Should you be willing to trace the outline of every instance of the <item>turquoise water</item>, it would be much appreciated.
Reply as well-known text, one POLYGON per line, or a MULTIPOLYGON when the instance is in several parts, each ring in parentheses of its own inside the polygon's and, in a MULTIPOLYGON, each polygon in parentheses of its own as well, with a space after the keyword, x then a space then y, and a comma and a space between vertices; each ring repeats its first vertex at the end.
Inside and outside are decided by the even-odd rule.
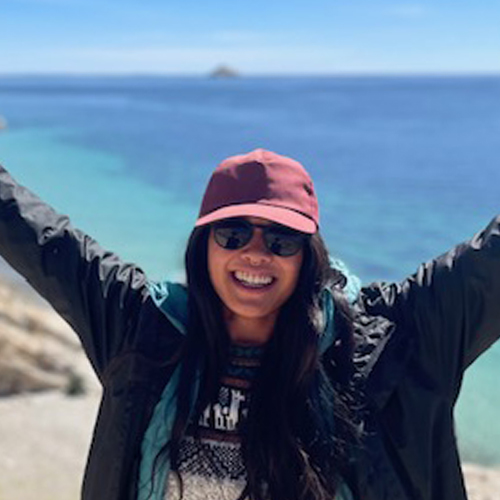
POLYGON ((0 143, 2 162, 18 180, 29 187, 59 210, 70 215, 74 225, 88 232, 105 247, 118 252, 124 259, 137 262, 147 270, 152 278, 171 277, 179 276, 182 268, 182 253, 189 234, 188 230, 193 224, 193 206, 182 202, 166 190, 157 189, 152 185, 124 174, 123 160, 119 156, 100 150, 70 144, 67 140, 60 140, 61 134, 66 137, 67 130, 52 128, 12 130, 0 136, 0 143))
MULTIPOLYGON (((364 282, 401 280, 423 262, 478 232, 499 211, 500 147, 500 78, 473 79, 415 78, 336 78, 256 79, 217 82, 200 79, 0 78, 0 112, 9 122, 9 130, 0 133, 0 160, 16 177, 61 211, 69 214, 75 224, 95 237, 102 245, 141 265, 153 279, 182 277, 182 253, 197 212, 203 188, 214 165, 226 156, 259 147, 270 148, 303 161, 312 173, 320 198, 322 229, 331 250, 345 260, 364 282)), ((457 427, 463 458, 486 464, 500 464, 500 393, 497 381, 500 374, 500 345, 495 346, 469 370, 457 411, 457 427)))

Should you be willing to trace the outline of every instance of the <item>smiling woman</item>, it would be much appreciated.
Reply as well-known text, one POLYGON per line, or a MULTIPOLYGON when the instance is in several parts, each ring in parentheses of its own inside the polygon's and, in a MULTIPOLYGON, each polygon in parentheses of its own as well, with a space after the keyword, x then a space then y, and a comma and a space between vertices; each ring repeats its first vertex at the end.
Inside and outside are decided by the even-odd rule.
MULTIPOLYGON (((317 231, 318 209, 311 178, 299 163, 264 150, 229 158, 215 170, 206 190, 199 217, 187 248, 186 263, 192 320, 188 325, 184 355, 190 359, 206 359, 207 365, 199 384, 198 401, 190 400, 191 388, 197 385, 197 366, 184 365, 180 372, 178 410, 169 447, 172 472, 183 486, 188 499, 202 492, 209 498, 296 498, 301 490, 307 499, 339 493, 339 498, 350 498, 350 493, 339 472, 347 469, 348 458, 341 442, 357 443, 354 409, 346 404, 347 394, 354 398, 348 382, 352 372, 349 356, 352 334, 347 301, 339 289, 346 281, 339 271, 331 268, 327 251, 317 231), (323 352, 332 348, 333 336, 324 335, 323 295, 328 288, 330 306, 334 295, 338 308, 336 361, 344 370, 332 384, 324 372, 317 373, 319 338, 323 338, 323 352), (259 369, 243 378, 231 374, 236 362, 231 354, 235 348, 254 354, 245 363, 256 363, 259 369), (236 420, 239 424, 229 429, 220 426, 220 407, 231 413, 234 399, 227 400, 228 390, 246 409, 236 420), (308 463, 304 462, 300 442, 311 444, 316 429, 323 429, 321 441, 308 449, 308 463), (234 462, 245 467, 219 466, 228 452, 234 462), (324 484, 318 483, 320 463, 326 480, 324 484), (310 378, 319 377, 310 395, 310 378), (320 393, 328 396, 322 401, 316 399, 320 393), (175 432, 187 428, 187 433, 175 432), (195 414, 189 417, 191 407, 195 414)), ((167 488, 174 499, 179 497, 177 484, 171 480, 167 488)), ((143 480, 147 484, 150 475, 143 473, 143 480)))
POLYGON ((0 166, 0 253, 75 329, 105 390, 82 489, 84 499, 285 500, 465 500, 454 431, 453 412, 465 369, 500 336, 500 216, 474 238, 419 268, 416 274, 398 284, 377 283, 361 288, 342 263, 330 257, 319 232, 319 210, 313 183, 303 166, 291 159, 262 149, 225 159, 212 174, 185 255, 187 284, 151 283, 138 267, 121 261, 19 184, 0 166))

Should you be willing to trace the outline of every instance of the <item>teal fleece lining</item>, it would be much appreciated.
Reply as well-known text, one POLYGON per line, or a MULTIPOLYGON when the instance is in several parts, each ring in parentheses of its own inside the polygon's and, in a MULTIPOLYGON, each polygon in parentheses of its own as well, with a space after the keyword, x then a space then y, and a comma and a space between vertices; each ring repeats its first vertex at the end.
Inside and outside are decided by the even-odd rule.
MULTIPOLYGON (((155 457, 170 439, 177 409, 176 390, 179 382, 180 370, 180 364, 174 371, 172 377, 166 385, 160 399, 155 408, 141 446, 141 458, 137 496, 137 500, 166 500, 166 479, 170 470, 168 455, 163 455, 161 460, 156 461, 155 480, 153 485, 151 479, 155 457)), ((184 285, 167 282, 149 284, 150 294, 155 304, 171 322, 179 332, 186 335, 187 315, 187 289, 184 285)), ((335 340, 336 334, 334 326, 334 303, 330 292, 325 290, 323 296, 323 306, 325 321, 324 333, 320 341, 320 352, 323 353, 335 340)), ((359 294, 360 286, 360 280, 349 272, 344 263, 337 259, 331 259, 332 266, 340 270, 347 277, 347 283, 344 289, 350 303, 354 302, 359 294)), ((352 500, 352 495, 347 485, 342 483, 337 496, 337 500, 352 500)), ((193 392, 193 401, 197 400, 199 388, 199 373, 193 392)))
MULTIPOLYGON (((180 363, 174 371, 169 381, 166 385, 159 401, 156 405, 148 427, 144 436, 141 447, 141 461, 140 465, 137 500, 164 500, 166 491, 166 481, 170 468, 168 455, 163 455, 162 459, 157 461, 155 472, 155 482, 151 481, 155 458, 169 440, 172 433, 177 407, 176 391, 179 381, 181 368, 180 363)), ((164 313, 178 331, 184 335, 186 334, 187 314, 187 288, 179 284, 167 282, 149 284, 150 295, 158 308, 164 313)), ((195 402, 198 395, 199 375, 193 392, 195 402)))

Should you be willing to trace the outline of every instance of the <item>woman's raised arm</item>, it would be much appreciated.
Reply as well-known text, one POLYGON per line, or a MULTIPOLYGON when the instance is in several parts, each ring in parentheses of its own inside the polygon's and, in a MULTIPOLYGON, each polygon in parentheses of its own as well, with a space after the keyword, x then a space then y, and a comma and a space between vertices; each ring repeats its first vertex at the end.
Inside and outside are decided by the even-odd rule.
POLYGON ((371 311, 382 311, 389 306, 391 314, 395 314, 399 322, 412 337, 413 359, 418 359, 421 371, 455 399, 458 395, 463 373, 468 366, 500 337, 500 216, 496 216, 489 225, 470 240, 457 246, 448 252, 431 261, 421 265, 416 273, 398 285, 388 285, 373 289, 368 295, 366 303, 371 311))
POLYGON ((100 378, 110 360, 126 346, 128 333, 132 332, 144 300, 147 295, 146 278, 139 268, 121 261, 115 254, 105 251, 89 236, 74 228, 66 216, 59 214, 28 190, 16 183, 6 170, 0 166, 0 253, 8 263, 26 279, 54 308, 72 327, 78 334, 96 372, 100 378))

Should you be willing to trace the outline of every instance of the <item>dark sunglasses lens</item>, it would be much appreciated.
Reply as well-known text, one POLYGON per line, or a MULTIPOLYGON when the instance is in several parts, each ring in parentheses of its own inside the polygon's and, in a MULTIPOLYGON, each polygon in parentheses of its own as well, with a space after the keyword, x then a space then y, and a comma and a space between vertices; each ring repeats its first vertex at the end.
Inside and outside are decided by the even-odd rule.
POLYGON ((268 249, 275 254, 279 256, 285 257, 294 255, 300 251, 303 245, 304 239, 302 235, 284 230, 271 228, 265 232, 265 239, 268 249))
POLYGON ((241 248, 249 242, 252 236, 252 230, 251 226, 248 226, 239 222, 228 222, 230 221, 218 224, 214 226, 214 237, 216 242, 225 249, 232 250, 241 248))

